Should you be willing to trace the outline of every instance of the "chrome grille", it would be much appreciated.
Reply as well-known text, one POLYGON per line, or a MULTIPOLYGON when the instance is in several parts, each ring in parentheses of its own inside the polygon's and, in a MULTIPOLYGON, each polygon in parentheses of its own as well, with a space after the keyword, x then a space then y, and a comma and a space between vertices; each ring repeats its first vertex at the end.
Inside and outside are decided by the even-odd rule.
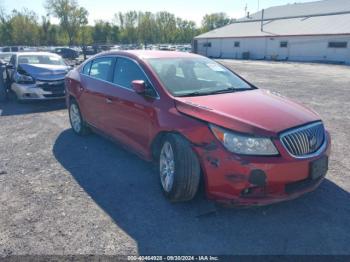
POLYGON ((321 148, 325 141, 325 132, 323 124, 320 122, 310 124, 303 127, 297 128, 286 132, 281 135, 281 141, 287 150, 292 156, 299 157, 305 157, 310 155, 316 152, 321 148))

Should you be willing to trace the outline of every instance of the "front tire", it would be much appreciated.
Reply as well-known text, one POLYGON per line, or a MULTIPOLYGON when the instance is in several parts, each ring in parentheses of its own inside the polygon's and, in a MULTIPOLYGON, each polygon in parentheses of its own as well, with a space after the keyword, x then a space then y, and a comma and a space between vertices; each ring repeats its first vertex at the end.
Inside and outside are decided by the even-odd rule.
POLYGON ((69 115, 70 123, 72 128, 75 133, 81 136, 87 135, 89 133, 89 129, 88 127, 83 120, 80 110, 79 106, 75 100, 72 100, 69 107, 69 115))
POLYGON ((161 147, 159 158, 159 167, 161 186, 166 197, 173 202, 188 201, 194 198, 198 190, 200 179, 200 165, 197 157, 190 146, 189 142, 179 135, 173 134, 168 134, 163 140, 161 147))

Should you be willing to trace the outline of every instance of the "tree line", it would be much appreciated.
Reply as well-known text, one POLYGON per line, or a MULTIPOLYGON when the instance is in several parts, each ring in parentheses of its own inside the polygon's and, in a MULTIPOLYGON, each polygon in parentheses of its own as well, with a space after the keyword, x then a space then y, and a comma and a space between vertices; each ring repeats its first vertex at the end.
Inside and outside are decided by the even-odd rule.
POLYGON ((141 44, 170 43, 190 43, 195 36, 200 34, 231 23, 234 20, 230 18, 224 13, 218 13, 208 14, 203 17, 201 26, 197 27, 195 22, 177 17, 173 14, 165 11, 155 13, 131 11, 125 12, 117 12, 112 21, 100 20, 95 21, 94 25, 89 25, 88 16, 88 11, 83 7, 79 6, 77 0, 46 0, 44 4, 47 11, 47 16, 40 17, 33 11, 28 9, 18 10, 14 10, 8 13, 1 10, 0 15, 0 46, 12 45, 35 46, 87 45, 98 44, 141 44), (50 20, 51 17, 57 18, 60 24, 53 24, 50 20))

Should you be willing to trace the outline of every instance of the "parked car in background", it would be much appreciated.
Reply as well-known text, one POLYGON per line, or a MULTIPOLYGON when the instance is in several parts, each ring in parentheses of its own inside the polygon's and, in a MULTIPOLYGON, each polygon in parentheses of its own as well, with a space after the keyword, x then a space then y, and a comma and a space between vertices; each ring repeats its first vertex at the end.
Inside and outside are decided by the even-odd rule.
POLYGON ((90 59, 67 75, 66 80, 67 94, 66 96, 71 125, 75 133, 85 136, 89 129, 96 130, 123 144, 147 160, 158 161, 160 182, 165 195, 172 201, 184 201, 192 199, 195 195, 202 179, 209 199, 237 205, 264 205, 295 198, 318 187, 326 175, 330 150, 330 136, 318 114, 298 104, 271 92, 259 89, 225 67, 210 59, 200 56, 183 52, 149 51, 105 52, 90 59))
POLYGON ((157 49, 164 51, 171 51, 171 46, 169 45, 159 45, 159 48, 157 49))
MULTIPOLYGON (((4 61, 2 57, 0 56, 0 102, 3 102, 7 100, 8 94, 7 79, 7 75, 6 71, 7 63, 9 62, 4 61)), ((0 54, 1 55, 1 52, 0 54)))
POLYGON ((1 53, 0 54, 0 58, 3 62, 4 60, 4 63, 9 63, 9 62, 11 58, 14 53, 8 52, 3 52, 1 53))
POLYGON ((0 101, 4 101, 7 99, 8 95, 8 87, 9 87, 8 83, 7 66, 10 61, 11 58, 14 53, 7 52, 4 52, 0 53, 0 101))
POLYGON ((55 54, 42 52, 32 52, 23 53, 19 52, 14 54, 13 54, 7 67, 8 83, 11 90, 15 93, 18 100, 28 100, 53 99, 65 97, 64 78, 70 68, 60 56, 55 54))
POLYGON ((191 52, 192 48, 191 45, 179 45, 177 46, 176 47, 176 51, 185 52, 191 52))
POLYGON ((97 44, 99 45, 94 45, 94 47, 95 49, 101 51, 99 52, 108 51, 114 46, 112 45, 107 45, 97 44))
POLYGON ((59 55, 63 58, 68 59, 75 59, 79 57, 79 52, 73 49, 69 48, 64 48, 64 47, 62 48, 56 48, 54 52, 55 53, 59 55))
POLYGON ((84 46, 82 49, 82 51, 83 55, 87 56, 91 56, 97 54, 98 50, 95 49, 91 46, 84 46))
POLYGON ((69 47, 74 50, 78 53, 78 55, 82 54, 82 48, 79 46, 75 46, 73 47, 69 47))
POLYGON ((119 45, 113 45, 115 46, 111 46, 110 51, 118 51, 122 50, 121 46, 119 45))
POLYGON ((0 50, 2 52, 17 52, 24 51, 24 47, 18 46, 9 46, 5 47, 2 47, 0 50))

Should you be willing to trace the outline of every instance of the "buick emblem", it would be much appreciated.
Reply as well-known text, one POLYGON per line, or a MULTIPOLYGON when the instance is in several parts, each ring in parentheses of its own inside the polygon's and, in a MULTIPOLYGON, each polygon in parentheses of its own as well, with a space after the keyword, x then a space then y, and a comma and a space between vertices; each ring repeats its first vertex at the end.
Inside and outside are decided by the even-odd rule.
POLYGON ((311 136, 313 137, 309 137, 309 141, 311 149, 315 149, 317 142, 317 140, 315 136, 311 136))

